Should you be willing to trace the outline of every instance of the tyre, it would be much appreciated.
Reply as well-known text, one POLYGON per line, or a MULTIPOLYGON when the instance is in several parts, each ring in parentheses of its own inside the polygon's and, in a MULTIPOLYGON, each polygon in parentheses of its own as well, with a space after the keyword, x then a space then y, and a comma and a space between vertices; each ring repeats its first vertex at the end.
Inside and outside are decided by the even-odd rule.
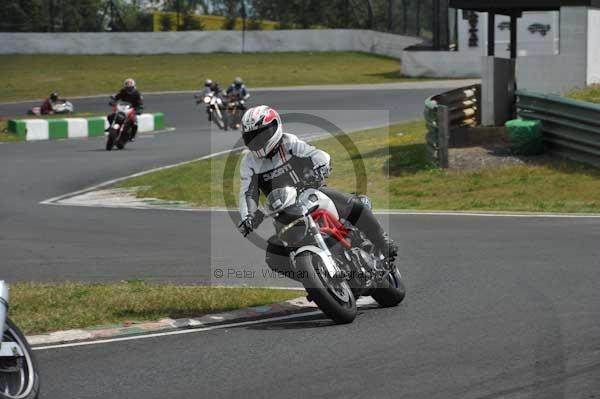
POLYGON ((212 118, 217 126, 221 129, 226 131, 226 127, 223 119, 221 118, 213 111, 213 115, 212 118))
POLYGON ((116 145, 119 150, 123 150, 125 147, 128 141, 129 137, 129 131, 123 131, 116 141, 116 145))
POLYGON ((309 296, 317 305, 321 311, 336 323, 341 324, 351 323, 355 319, 357 312, 357 307, 355 298, 347 281, 332 282, 322 260, 319 256, 309 252, 306 252, 299 255, 296 259, 296 266, 298 274, 303 277, 302 282, 309 296))
POLYGON ((396 266, 394 268, 390 273, 388 273, 377 289, 373 292, 372 297, 381 307, 394 307, 400 304, 406 296, 406 290, 401 275, 396 266))
POLYGON ((230 120, 229 115, 227 110, 223 110, 225 111, 222 111, 222 118, 223 130, 228 131, 229 127, 229 122, 230 124, 229 118, 230 120))
POLYGON ((106 148, 107 151, 112 151, 113 148, 115 144, 115 132, 111 130, 108 135, 107 137, 106 148))
POLYGON ((22 333, 14 323, 8 318, 3 338, 3 342, 14 342, 21 348, 24 354, 24 357, 4 358, 0 357, 0 399, 34 399, 38 397, 40 386, 40 380, 38 372, 38 366, 32 350, 22 333))

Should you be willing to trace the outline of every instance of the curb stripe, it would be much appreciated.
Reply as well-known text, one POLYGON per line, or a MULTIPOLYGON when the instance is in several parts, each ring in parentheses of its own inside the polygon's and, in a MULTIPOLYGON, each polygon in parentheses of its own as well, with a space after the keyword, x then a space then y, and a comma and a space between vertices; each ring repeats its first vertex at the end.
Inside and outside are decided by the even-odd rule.
MULTIPOLYGON (((9 120, 8 125, 8 131, 13 134, 17 135, 21 141, 31 141, 95 137, 104 136, 105 130, 108 126, 108 122, 106 117, 82 117, 78 118, 50 119, 31 119, 9 120)), ((138 120, 139 126, 139 132, 146 133, 164 129, 164 113, 149 113, 140 115, 138 120)))

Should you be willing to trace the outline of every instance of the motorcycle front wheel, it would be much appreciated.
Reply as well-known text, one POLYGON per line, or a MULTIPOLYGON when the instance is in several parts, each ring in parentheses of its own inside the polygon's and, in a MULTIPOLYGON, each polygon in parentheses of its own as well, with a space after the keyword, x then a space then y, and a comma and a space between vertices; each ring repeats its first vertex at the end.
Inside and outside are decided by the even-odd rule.
POLYGON ((211 114, 211 118, 220 129, 225 130, 226 130, 225 122, 224 121, 222 117, 218 117, 220 116, 214 111, 212 111, 211 114))
POLYGON ((107 135, 106 150, 111 152, 115 144, 116 131, 110 130, 108 136, 107 135))
POLYGON ((123 150, 125 147, 128 141, 130 136, 130 127, 127 131, 123 131, 120 135, 116 141, 116 145, 119 150, 123 150))
POLYGON ((30 346, 22 333, 14 323, 8 318, 2 342, 9 342, 16 343, 22 350, 24 356, 6 357, 0 357, 0 399, 34 399, 38 397, 40 386, 40 380, 38 372, 38 366, 30 346))
POLYGON ((346 280, 338 281, 332 281, 320 257, 311 253, 302 253, 296 259, 296 263, 297 273, 301 276, 301 280, 309 296, 317 305, 321 311, 338 324, 343 324, 350 323, 355 319, 357 312, 356 300, 349 285, 346 280))

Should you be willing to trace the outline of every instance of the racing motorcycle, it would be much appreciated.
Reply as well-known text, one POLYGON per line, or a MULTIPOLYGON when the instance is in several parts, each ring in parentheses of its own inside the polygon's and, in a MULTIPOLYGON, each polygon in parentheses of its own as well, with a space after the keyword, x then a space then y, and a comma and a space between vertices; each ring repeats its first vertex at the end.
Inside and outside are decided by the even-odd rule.
POLYGON ((233 129, 237 129, 240 127, 241 121, 243 114, 243 106, 246 101, 235 96, 231 96, 226 100, 225 107, 225 120, 227 125, 233 129))
POLYGON ((195 96, 197 105, 202 103, 206 105, 206 109, 208 114, 209 122, 214 122, 220 129, 224 130, 228 130, 228 125, 224 111, 224 106, 223 101, 220 96, 212 92, 201 97, 199 96, 195 96))
POLYGON ((111 151, 115 145, 120 150, 124 149, 130 138, 131 130, 136 121, 136 111, 129 103, 120 101, 116 103, 113 99, 110 104, 113 108, 114 119, 109 127, 107 134, 106 150, 111 151))
POLYGON ((0 281, 0 333, 0 377, 0 399, 34 399, 38 397, 40 385, 40 381, 37 364, 31 348, 23 334, 15 324, 7 317, 8 309, 9 289, 8 285, 4 281, 0 281))
MULTIPOLYGON (((387 261, 383 256, 378 253, 373 244, 364 233, 349 223, 341 220, 333 201, 319 189, 323 183, 324 177, 312 172, 314 177, 306 176, 307 182, 300 187, 286 187, 273 190, 269 195, 265 204, 261 210, 267 217, 273 218, 276 234, 274 238, 279 245, 291 250, 290 258, 293 275, 303 284, 308 294, 307 298, 315 303, 326 315, 337 323, 351 323, 357 315, 356 299, 361 296, 371 296, 383 307, 395 307, 405 298, 405 287, 400 273, 396 265, 387 261)), ((371 206, 367 197, 361 195, 361 200, 367 206, 371 206)))

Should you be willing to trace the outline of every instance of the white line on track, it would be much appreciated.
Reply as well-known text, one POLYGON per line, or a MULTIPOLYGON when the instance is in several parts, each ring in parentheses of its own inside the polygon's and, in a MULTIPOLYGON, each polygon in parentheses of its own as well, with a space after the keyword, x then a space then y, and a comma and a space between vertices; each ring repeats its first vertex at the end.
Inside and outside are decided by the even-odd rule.
POLYGON ((141 335, 126 337, 105 339, 101 340, 85 342, 62 344, 37 347, 33 348, 34 351, 68 348, 113 343, 153 338, 167 336, 188 334, 204 332, 222 329, 240 327, 259 324, 276 321, 281 321, 310 316, 322 315, 322 313, 319 309, 315 311, 302 313, 292 315, 282 316, 265 319, 250 321, 233 323, 201 328, 191 329, 187 329, 141 335))

